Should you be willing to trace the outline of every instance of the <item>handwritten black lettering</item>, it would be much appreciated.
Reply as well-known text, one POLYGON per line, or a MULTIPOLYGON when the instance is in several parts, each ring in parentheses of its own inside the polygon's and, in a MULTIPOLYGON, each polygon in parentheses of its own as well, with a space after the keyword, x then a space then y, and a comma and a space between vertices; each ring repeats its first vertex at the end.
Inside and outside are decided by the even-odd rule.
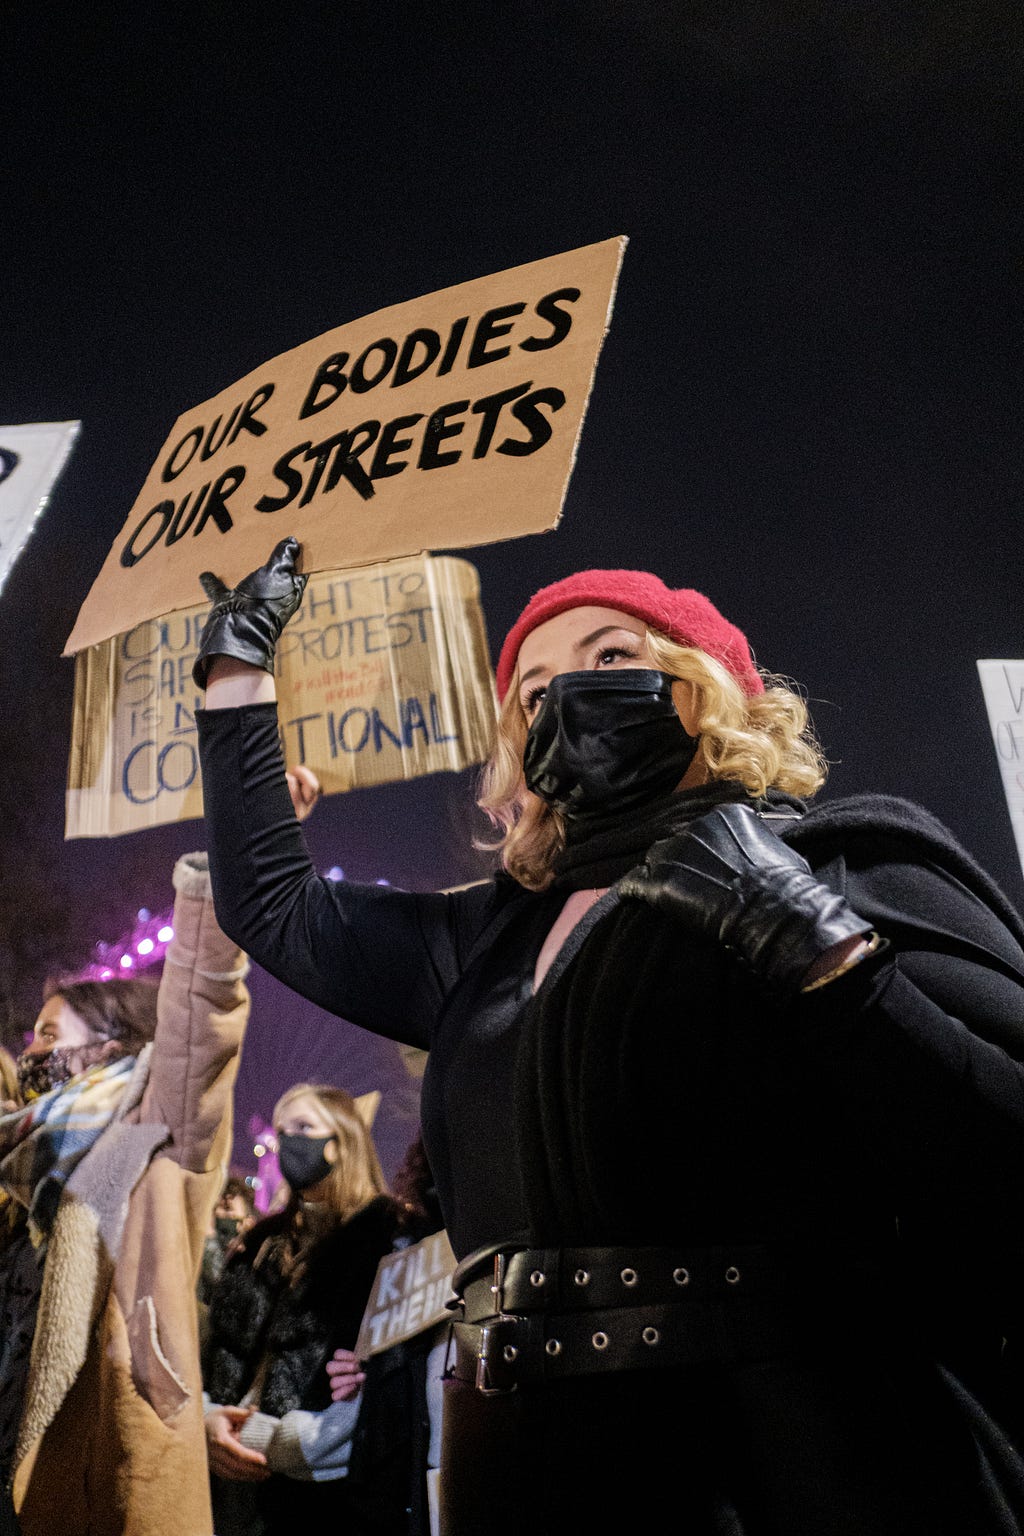
POLYGON ((511 346, 489 347, 492 341, 508 334, 513 330, 511 319, 523 312, 526 307, 525 302, 517 302, 494 308, 485 312, 477 322, 466 365, 469 369, 479 367, 508 356, 511 350, 511 346))
POLYGON ((273 474, 286 488, 285 494, 278 496, 263 495, 255 502, 255 510, 262 513, 274 512, 290 504, 303 488, 303 477, 302 472, 294 468, 292 460, 305 456, 313 445, 307 441, 297 445, 280 456, 274 465, 273 474))
POLYGON ((404 460, 396 462, 396 456, 407 451, 413 447, 413 439, 409 437, 400 438, 398 434, 419 422, 423 416, 422 412, 393 419, 384 425, 371 466, 370 475, 372 479, 386 478, 401 473, 409 464, 404 460))
POLYGON ((543 296, 535 305, 535 313, 551 325, 551 335, 544 337, 529 337, 519 343, 520 349, 528 351, 537 351, 549 349, 559 344, 568 334, 572 325, 573 316, 559 306, 563 303, 572 303, 579 299, 582 290, 574 287, 567 287, 543 296))
POLYGON ((203 438, 203 427, 197 426, 189 430, 174 447, 165 462, 161 475, 164 482, 170 482, 186 469, 199 448, 203 438), (181 463, 179 461, 183 452, 185 456, 181 463))
POLYGON ((408 334, 402 344, 391 380, 391 388, 400 387, 418 377, 428 369, 437 358, 441 347, 441 338, 435 330, 428 328, 417 328, 408 334), (417 348, 421 349, 421 356, 414 362, 417 348))
POLYGON ((501 411, 505 405, 526 394, 532 387, 532 381, 521 385, 512 387, 480 400, 472 406, 473 413, 481 415, 482 419, 477 441, 473 454, 474 460, 485 457, 491 445, 501 411))
POLYGON ((463 414, 469 409, 469 399, 450 403, 433 412, 427 422, 417 467, 426 470, 447 466, 458 462, 462 455, 460 450, 439 452, 440 443, 462 433, 465 423, 448 421, 450 417, 463 414))
POLYGON ((169 499, 159 503, 148 512, 133 531, 120 556, 120 565, 125 568, 131 568, 141 560, 159 541, 166 532, 175 513, 175 503, 169 499), (137 542, 152 522, 153 527, 148 539, 141 548, 137 548, 137 542))
POLYGON ((199 513, 192 535, 197 536, 201 533, 207 522, 212 519, 222 533, 227 533, 234 524, 226 505, 228 498, 236 492, 244 481, 246 472, 244 466, 233 466, 223 472, 214 484, 204 505, 199 513))
POLYGON ((398 344, 391 337, 384 337, 370 344, 353 365, 349 379, 351 389, 356 393, 364 393, 373 388, 388 376, 395 362, 398 351, 398 344), (368 361, 379 351, 381 360, 375 371, 368 373, 367 368, 368 361))
POLYGON ((497 447, 496 451, 505 455, 524 456, 531 455, 551 439, 553 429, 550 420, 538 409, 542 405, 548 405, 553 414, 565 405, 565 395, 561 389, 553 387, 536 390, 512 404, 511 415, 527 429, 530 435, 526 440, 507 438, 497 447))
POLYGON ((267 431, 267 425, 258 419, 256 414, 270 399, 274 392, 275 385, 271 383, 259 387, 245 403, 241 415, 227 441, 233 444, 242 430, 254 435, 259 436, 267 431))
POLYGON ((453 323, 443 356, 437 370, 437 376, 441 377, 450 372, 456 360, 468 325, 469 317, 465 316, 458 319, 453 323))
POLYGON ((298 419, 302 420, 330 406, 337 399, 347 386, 348 380, 343 370, 348 361, 349 356, 348 352, 333 353, 321 363, 317 369, 298 415, 298 419), (322 392, 330 391, 321 399, 322 392))

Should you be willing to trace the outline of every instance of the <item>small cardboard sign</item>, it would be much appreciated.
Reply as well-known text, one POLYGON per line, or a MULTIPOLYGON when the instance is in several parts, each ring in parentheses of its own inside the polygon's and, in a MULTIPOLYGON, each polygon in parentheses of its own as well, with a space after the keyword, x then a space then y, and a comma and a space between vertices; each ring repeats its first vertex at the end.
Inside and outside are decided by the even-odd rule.
POLYGON ((976 662, 978 669, 1019 859, 1024 873, 1024 660, 1001 660, 987 659, 976 662))
POLYGON ((232 586, 262 562, 284 535, 300 539, 304 572, 352 567, 429 550, 464 548, 551 529, 560 517, 600 349, 608 326, 626 238, 616 238, 479 279, 376 312, 288 351, 177 419, 87 598, 64 650, 67 655, 198 601, 200 572, 209 569, 232 586))
MULTIPOLYGON (((351 570, 318 573, 308 580, 302 604, 281 635, 277 649, 277 691, 285 760, 289 767, 304 763, 316 772, 326 793, 468 767, 482 761, 491 749, 497 706, 475 567, 460 558, 424 556, 351 570)), ((143 623, 77 655, 66 807, 66 838, 112 836, 203 814, 196 720, 203 699, 192 680, 192 667, 208 609, 206 604, 143 623)))
POLYGON ((354 1352, 363 1361, 452 1317, 447 1304, 453 1295, 451 1283, 456 1267, 456 1260, 445 1232, 440 1231, 409 1247, 384 1256, 379 1264, 374 1284, 363 1317, 354 1352))
POLYGON ((79 420, 61 423, 39 423, 0 427, 0 589, 46 506, 52 489, 65 464, 81 426, 79 420))

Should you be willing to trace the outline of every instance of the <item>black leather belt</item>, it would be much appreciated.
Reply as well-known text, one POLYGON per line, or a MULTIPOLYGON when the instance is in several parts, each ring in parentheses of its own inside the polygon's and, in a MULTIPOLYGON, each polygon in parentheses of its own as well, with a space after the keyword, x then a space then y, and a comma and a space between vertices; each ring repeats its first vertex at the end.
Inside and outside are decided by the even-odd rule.
POLYGON ((815 1276, 802 1275, 795 1257, 758 1244, 699 1249, 638 1247, 486 1250, 463 1261, 453 1278, 461 1315, 453 1324, 448 1374, 488 1392, 512 1392, 519 1384, 595 1372, 752 1361, 792 1352, 803 1332, 796 1320, 800 1309, 793 1304, 804 1280, 812 1290, 815 1276))

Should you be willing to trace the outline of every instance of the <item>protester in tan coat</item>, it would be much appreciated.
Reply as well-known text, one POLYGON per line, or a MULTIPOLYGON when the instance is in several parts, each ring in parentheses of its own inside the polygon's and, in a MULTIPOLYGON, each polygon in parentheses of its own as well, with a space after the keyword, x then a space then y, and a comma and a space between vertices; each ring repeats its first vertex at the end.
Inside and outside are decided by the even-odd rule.
POLYGON ((13 1501, 25 1536, 209 1536, 212 1532, 198 1353, 195 1287, 209 1217, 223 1184, 231 1142, 231 1097, 248 1006, 244 956, 217 928, 203 854, 181 858, 174 871, 174 931, 159 988, 155 1037, 137 1056, 114 1115, 66 1181, 48 1234, 39 1304, 14 1464, 13 1501))

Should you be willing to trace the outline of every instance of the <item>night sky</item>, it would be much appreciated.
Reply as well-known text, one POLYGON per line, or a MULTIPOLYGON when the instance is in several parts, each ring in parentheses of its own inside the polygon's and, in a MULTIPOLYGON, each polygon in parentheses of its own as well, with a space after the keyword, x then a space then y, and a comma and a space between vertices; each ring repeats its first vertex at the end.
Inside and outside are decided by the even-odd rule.
MULTIPOLYGON (((478 567, 493 649, 534 589, 583 565, 638 566, 704 591, 749 636, 758 661, 803 685, 833 770, 825 796, 870 789, 917 799, 945 821, 1020 906, 1024 888, 974 663, 1021 654, 1020 190, 1024 15, 1018 4, 745 4, 413 5, 161 6, 141 0, 124 10, 25 6, 4 18, 1 423, 82 420, 82 433, 49 507, 0 595, 0 964, 7 1039, 30 1022, 43 976, 130 928, 137 907, 168 907, 173 858, 204 843, 196 821, 107 841, 63 841, 63 805, 74 666, 59 656, 78 610, 175 417, 282 351, 377 308, 617 234, 631 239, 562 520, 556 532, 460 552, 478 567)), ((486 867, 473 851, 472 773, 330 797, 307 826, 319 867, 424 890, 472 878, 486 867)), ((239 1099, 240 1123, 296 1076, 332 1077, 359 1093, 382 1084, 384 1160, 392 1164, 413 1111, 396 1054, 256 978, 257 1005, 239 1099), (275 1040, 280 1081, 255 1073, 275 1040)))

